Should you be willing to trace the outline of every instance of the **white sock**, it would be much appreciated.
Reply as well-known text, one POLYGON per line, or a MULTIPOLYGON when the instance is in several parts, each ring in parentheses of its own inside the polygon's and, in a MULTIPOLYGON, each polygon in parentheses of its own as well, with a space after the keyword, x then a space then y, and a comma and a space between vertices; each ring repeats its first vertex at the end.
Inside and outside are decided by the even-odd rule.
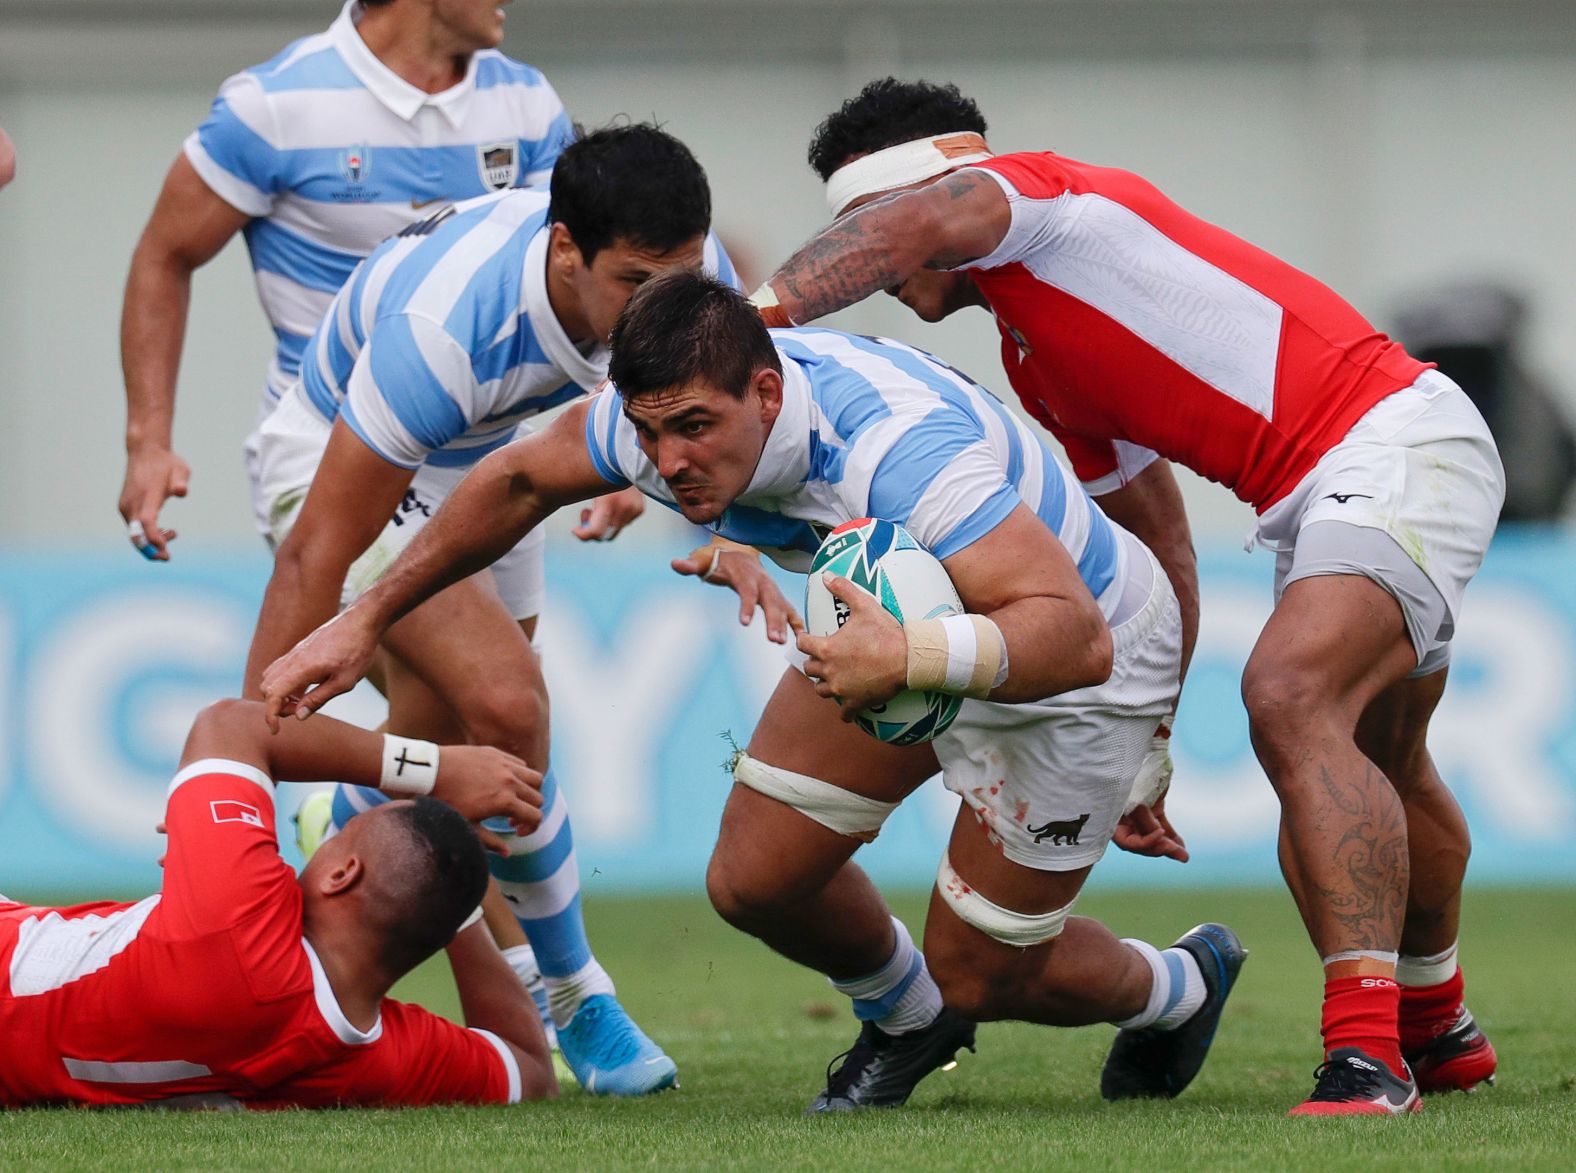
POLYGON ((885 1033, 895 1035, 922 1028, 931 1024, 941 1012, 942 1002, 938 987, 929 973, 923 957, 902 922, 892 917, 897 946, 891 958, 874 973, 855 979, 830 979, 833 987, 853 999, 856 1019, 872 1022, 885 1033))
POLYGON ((601 994, 613 995, 615 991, 611 978, 594 958, 573 974, 560 978, 543 975, 542 982, 546 990, 552 1019, 559 1028, 566 1026, 587 998, 601 994))
POLYGON ((1437 985, 1452 978, 1458 969, 1458 945, 1454 942, 1450 947, 1436 954, 1420 956, 1400 955, 1396 963, 1395 978, 1399 985, 1416 987, 1437 985))
POLYGON ((1172 1029, 1182 1024, 1202 1005, 1206 992, 1202 973, 1195 958, 1187 950, 1174 947, 1161 951, 1146 942, 1134 939, 1123 939, 1122 943, 1139 954, 1149 966, 1152 974, 1151 990, 1144 1009, 1131 1018, 1114 1024, 1121 1029, 1139 1029, 1150 1027, 1162 1030, 1172 1029))
POLYGON ((507 948, 501 951, 502 955, 516 974, 530 996, 541 1019, 550 1047, 556 1047, 556 1025, 551 1015, 545 985, 532 947, 528 943, 507 948))

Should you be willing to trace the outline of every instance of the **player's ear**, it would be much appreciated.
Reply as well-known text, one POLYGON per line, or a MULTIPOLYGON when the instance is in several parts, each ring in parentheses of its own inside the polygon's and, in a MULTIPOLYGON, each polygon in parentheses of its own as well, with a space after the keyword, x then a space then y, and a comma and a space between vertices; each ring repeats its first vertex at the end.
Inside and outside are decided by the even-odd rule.
POLYGON ((759 401, 762 422, 769 427, 780 413, 782 405, 783 381, 780 373, 769 367, 764 367, 751 378, 751 385, 759 401))
POLYGON ((325 896, 334 896, 341 895, 355 888, 361 881, 365 874, 364 865, 357 854, 351 853, 342 858, 328 871, 319 877, 317 886, 320 893, 325 896))
POLYGON ((583 258, 579 248, 565 225, 560 222, 554 222, 550 227, 548 263, 564 278, 572 277, 578 269, 583 266, 583 258))

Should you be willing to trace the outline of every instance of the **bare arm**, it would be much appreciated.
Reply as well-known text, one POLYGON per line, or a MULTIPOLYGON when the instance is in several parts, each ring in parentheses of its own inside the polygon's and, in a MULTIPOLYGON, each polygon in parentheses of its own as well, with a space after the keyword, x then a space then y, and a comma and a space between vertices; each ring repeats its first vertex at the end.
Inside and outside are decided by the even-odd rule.
POLYGON ((257 698, 263 671, 271 662, 338 611, 342 585, 352 563, 372 544, 394 513, 413 476, 413 471, 387 462, 364 443, 341 417, 336 423, 297 521, 278 550, 248 657, 242 695, 257 698))
POLYGON ((795 253, 769 280, 784 314, 793 323, 808 322, 855 303, 896 284, 923 267, 948 268, 988 255, 999 245, 1010 227, 1011 213, 1005 194, 995 181, 980 172, 964 170, 926 186, 871 203, 833 223, 795 253))
MULTIPOLYGON (((1001 525, 943 562, 968 612, 989 617, 1001 631, 1008 653, 1008 677, 990 693, 990 700, 1008 703, 1031 701, 1103 682, 1111 673, 1113 650, 1108 625, 1065 549, 1027 506, 1020 504, 1001 525)), ((872 704, 881 703, 906 687, 908 652, 902 627, 871 597, 840 578, 831 583, 833 593, 848 605, 852 616, 838 633, 828 637, 800 636, 799 647, 810 657, 805 670, 818 680, 817 693, 840 700, 845 720, 872 704)))
POLYGON ((1183 632, 1181 671, 1184 678, 1196 643, 1199 623, 1199 591, 1196 556, 1181 493, 1169 462, 1157 458, 1123 487, 1097 497, 1097 502, 1105 515, 1134 534, 1154 553, 1169 578, 1180 604, 1183 632))
POLYGON ((118 509, 127 522, 139 521, 159 560, 168 560, 167 535, 159 526, 158 513, 169 496, 185 496, 190 468, 171 448, 176 381, 186 322, 192 272, 212 258, 251 218, 224 201, 203 182, 184 155, 179 155, 170 169, 157 203, 134 252, 124 298, 121 325, 121 351, 127 401, 126 444, 128 463, 118 509))
MULTIPOLYGON (((255 766, 277 782, 334 780, 374 788, 381 787, 384 735, 326 717, 306 725, 289 722, 277 736, 270 736, 260 719, 262 706, 256 701, 226 700, 214 703, 197 715, 180 759, 182 767, 207 758, 222 758, 255 766)), ((500 815, 509 818, 523 834, 540 824, 541 775, 513 756, 491 747, 453 745, 442 747, 432 794, 473 821, 500 815)))
POLYGON ((586 450, 584 423, 592 401, 586 400, 568 409, 543 431, 501 448, 478 464, 373 587, 338 618, 319 629, 270 666, 254 646, 254 662, 267 669, 260 682, 270 724, 291 713, 303 718, 360 679, 378 641, 390 625, 436 592, 492 564, 560 507, 606 493, 609 484, 598 474, 586 450))
POLYGON ((460 999, 464 1023, 469 1027, 491 1031, 509 1047, 520 1070, 522 1099, 533 1100, 557 1096, 558 1085, 541 1021, 530 997, 496 945, 485 924, 478 923, 458 933, 446 950, 460 999))
POLYGON ((12 141, 4 130, 0 127, 0 188, 4 187, 14 179, 16 172, 16 153, 12 141))

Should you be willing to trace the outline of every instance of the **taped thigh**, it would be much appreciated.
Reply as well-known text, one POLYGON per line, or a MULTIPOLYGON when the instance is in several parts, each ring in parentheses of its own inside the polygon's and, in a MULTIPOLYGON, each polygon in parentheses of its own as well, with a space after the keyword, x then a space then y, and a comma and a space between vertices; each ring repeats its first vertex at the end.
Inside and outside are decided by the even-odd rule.
POLYGON ((883 802, 856 794, 826 782, 765 763, 741 751, 736 757, 733 770, 736 781, 792 808, 813 821, 837 833, 865 842, 873 841, 887 818, 900 804, 883 802))
POLYGON ((952 867, 949 854, 944 853, 938 870, 937 888, 947 899, 948 905, 961 920, 989 937, 1015 947, 1028 948, 1059 936, 1076 902, 1076 898, 1064 906, 1046 913, 1028 914, 1011 911, 989 901, 964 881, 952 867))

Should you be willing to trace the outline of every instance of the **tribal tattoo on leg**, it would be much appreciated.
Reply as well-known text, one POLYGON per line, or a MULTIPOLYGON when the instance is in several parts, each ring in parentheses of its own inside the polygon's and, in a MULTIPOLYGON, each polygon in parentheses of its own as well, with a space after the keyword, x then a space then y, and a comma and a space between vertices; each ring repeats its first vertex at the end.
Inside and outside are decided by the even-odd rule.
POLYGON ((1341 826, 1325 825, 1330 832, 1340 831, 1326 867, 1318 869, 1326 878, 1333 872, 1341 878, 1335 886, 1319 882, 1316 891, 1333 925, 1340 930, 1345 948, 1393 951, 1398 947, 1406 902, 1409 877, 1406 819, 1402 800, 1380 770, 1365 761, 1362 781, 1355 783, 1335 776, 1326 765, 1319 766, 1319 780, 1328 802, 1325 818, 1341 826))

